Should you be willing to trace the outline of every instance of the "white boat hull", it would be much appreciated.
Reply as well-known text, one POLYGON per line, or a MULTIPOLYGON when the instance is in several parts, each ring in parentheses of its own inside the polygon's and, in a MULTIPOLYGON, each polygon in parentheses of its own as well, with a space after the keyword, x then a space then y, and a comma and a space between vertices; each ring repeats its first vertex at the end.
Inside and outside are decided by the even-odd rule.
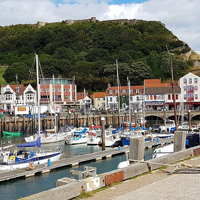
MULTIPOLYGON (((0 165, 0 171, 4 170, 8 170, 8 171, 20 169, 27 168, 29 167, 29 162, 27 162, 25 163, 16 164, 12 163, 14 164, 11 163, 7 165, 0 165)), ((49 159, 50 159, 50 162, 58 161, 62 155, 62 153, 56 152, 60 154, 53 156, 49 158, 44 159, 37 161, 33 161, 35 165, 36 167, 36 165, 47 164, 49 159)), ((38 157, 43 156, 48 156, 51 154, 49 153, 36 153, 37 158, 38 157)))
POLYGON ((96 145, 101 144, 102 140, 100 137, 92 137, 94 138, 89 138, 87 142, 87 145, 96 145))
POLYGON ((66 137, 65 143, 69 145, 74 145, 87 143, 88 139, 87 137, 81 138, 77 138, 79 139, 72 137, 66 137))
POLYGON ((172 143, 173 144, 169 144, 165 146, 159 147, 155 149, 152 155, 153 159, 167 155, 174 152, 174 144, 172 143))

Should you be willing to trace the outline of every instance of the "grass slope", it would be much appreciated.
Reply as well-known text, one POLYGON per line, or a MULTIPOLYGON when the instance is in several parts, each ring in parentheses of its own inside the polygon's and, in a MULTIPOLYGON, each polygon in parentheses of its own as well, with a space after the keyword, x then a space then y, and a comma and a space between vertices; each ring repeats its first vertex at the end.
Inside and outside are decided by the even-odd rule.
POLYGON ((0 66, 0 85, 7 84, 3 77, 3 73, 4 75, 6 68, 7 70, 7 66, 0 66))

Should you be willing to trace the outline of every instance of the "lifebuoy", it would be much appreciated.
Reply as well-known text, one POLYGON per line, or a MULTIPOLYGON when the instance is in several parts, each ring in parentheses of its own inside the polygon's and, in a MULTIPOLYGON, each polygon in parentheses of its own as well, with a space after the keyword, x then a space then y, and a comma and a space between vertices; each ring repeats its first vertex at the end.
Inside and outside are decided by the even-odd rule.
POLYGON ((15 161, 15 156, 13 154, 11 157, 10 155, 10 160, 15 161))
POLYGON ((35 168, 35 166, 34 162, 30 162, 29 165, 29 167, 31 170, 35 168))

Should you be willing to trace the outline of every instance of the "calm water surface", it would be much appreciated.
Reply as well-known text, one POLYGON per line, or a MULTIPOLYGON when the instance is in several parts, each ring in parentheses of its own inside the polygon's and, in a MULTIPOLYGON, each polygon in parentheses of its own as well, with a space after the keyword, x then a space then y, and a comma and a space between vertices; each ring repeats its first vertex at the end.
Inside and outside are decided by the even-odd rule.
MULTIPOLYGON (((55 170, 50 173, 39 175, 25 179, 23 178, 0 183, 0 200, 13 200, 17 199, 37 193, 50 189, 55 187, 55 184, 58 179, 65 177, 70 177, 70 173, 71 167, 65 167, 55 170)), ((119 163, 126 160, 125 154, 121 155, 115 156, 110 159, 105 159, 97 162, 93 161, 85 163, 73 168, 73 169, 78 170, 84 170, 84 166, 91 166, 97 168, 97 174, 99 174, 110 171, 116 169, 119 163)), ((64 148, 64 152, 61 158, 73 157, 73 156, 86 154, 94 152, 102 151, 102 148, 98 146, 90 146, 84 144, 82 145, 65 145, 63 141, 62 143, 58 143, 64 148)), ((150 150, 145 150, 145 160, 151 159, 152 149, 148 149, 150 150)), ((14 143, 19 143, 24 142, 23 138, 18 137, 11 140, 14 143)), ((1 140, 7 143, 11 139, 5 138, 1 140)), ((56 144, 51 144, 51 147, 56 146, 56 144)), ((43 145, 46 146, 48 145, 43 145)))

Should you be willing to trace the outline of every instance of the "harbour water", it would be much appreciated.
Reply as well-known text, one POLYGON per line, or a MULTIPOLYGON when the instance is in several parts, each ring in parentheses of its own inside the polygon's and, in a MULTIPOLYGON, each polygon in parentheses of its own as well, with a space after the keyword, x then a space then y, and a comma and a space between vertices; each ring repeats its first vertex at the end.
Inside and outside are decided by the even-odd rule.
MULTIPOLYGON (((37 193, 50 189, 55 187, 56 180, 65 177, 70 177, 70 173, 71 167, 65 167, 54 170, 50 173, 40 175, 28 178, 23 178, 9 181, 0 183, 0 200, 13 200, 28 196, 37 193)), ((100 161, 93 161, 81 164, 78 166, 72 168, 78 170, 84 170, 84 166, 91 166, 97 168, 97 174, 99 174, 110 171, 116 169, 119 163, 126 160, 126 155, 121 155, 115 156, 109 159, 104 159, 100 161)), ((84 144, 82 145, 65 145, 64 142, 58 143, 63 147, 64 151, 62 158, 66 158, 100 151, 103 149, 98 146, 92 146, 84 144)), ((145 160, 151 159, 151 156, 153 149, 145 149, 145 160)), ((23 142, 23 138, 15 138, 15 141, 19 142, 23 142)), ((51 144, 52 146, 57 144, 51 144)), ((8 140, 4 138, 3 140, 8 140)))

